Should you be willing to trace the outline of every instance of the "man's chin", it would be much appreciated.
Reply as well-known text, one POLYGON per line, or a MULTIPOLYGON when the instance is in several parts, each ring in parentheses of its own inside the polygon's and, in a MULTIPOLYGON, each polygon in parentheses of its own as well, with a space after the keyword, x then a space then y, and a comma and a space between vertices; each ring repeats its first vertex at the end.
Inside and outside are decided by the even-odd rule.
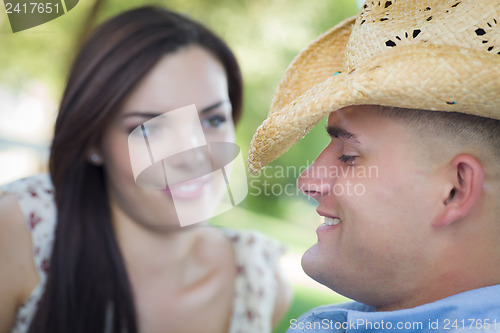
POLYGON ((315 244, 305 252, 301 259, 301 263, 303 270, 309 277, 318 282, 322 284, 326 284, 322 281, 326 280, 324 278, 326 267, 323 261, 324 261, 319 252, 318 245, 319 244, 315 244))
POLYGON ((301 263, 303 270, 310 278, 323 285, 335 292, 340 293, 336 289, 340 286, 336 282, 341 281, 338 275, 337 276, 333 275, 332 258, 324 257, 320 252, 317 244, 315 244, 305 252, 301 259, 301 263))

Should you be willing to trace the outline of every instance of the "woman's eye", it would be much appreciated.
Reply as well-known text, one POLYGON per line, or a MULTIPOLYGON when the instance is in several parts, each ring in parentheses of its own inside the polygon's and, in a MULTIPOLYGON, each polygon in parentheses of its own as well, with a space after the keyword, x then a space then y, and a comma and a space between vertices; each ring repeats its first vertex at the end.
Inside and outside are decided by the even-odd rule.
POLYGON ((153 127, 151 126, 142 126, 141 129, 144 136, 148 136, 149 137, 154 135, 155 133, 155 131, 153 127))
POLYGON ((153 136, 159 132, 158 126, 154 125, 141 125, 133 128, 130 132, 131 134, 135 136, 142 137, 146 136, 148 137, 153 136))
POLYGON ((338 158, 340 161, 344 163, 349 165, 353 165, 353 164, 355 160, 358 156, 355 156, 347 155, 344 154, 338 158))
POLYGON ((224 124, 227 120, 226 116, 220 115, 215 115, 206 118, 202 120, 202 123, 203 127, 210 128, 217 128, 224 124))

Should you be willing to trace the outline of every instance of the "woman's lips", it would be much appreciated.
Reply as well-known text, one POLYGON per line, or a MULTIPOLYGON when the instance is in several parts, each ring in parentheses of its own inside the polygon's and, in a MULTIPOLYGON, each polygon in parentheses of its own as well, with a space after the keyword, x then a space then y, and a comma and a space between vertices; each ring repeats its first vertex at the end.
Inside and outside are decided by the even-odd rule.
POLYGON ((176 199, 187 200, 193 200, 203 196, 209 182, 209 177, 196 178, 197 179, 184 182, 172 185, 163 190, 167 195, 176 199))

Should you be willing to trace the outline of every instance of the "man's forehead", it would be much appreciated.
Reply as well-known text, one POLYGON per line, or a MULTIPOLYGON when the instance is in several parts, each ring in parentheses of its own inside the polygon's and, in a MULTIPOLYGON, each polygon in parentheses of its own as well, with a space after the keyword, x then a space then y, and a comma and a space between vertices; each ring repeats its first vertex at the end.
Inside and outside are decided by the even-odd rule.
POLYGON ((364 105, 360 106, 349 106, 330 113, 327 123, 327 132, 332 137, 361 139, 359 138, 367 137, 374 138, 372 137, 390 133, 395 134, 390 130, 401 126, 405 133, 406 131, 400 122, 397 122, 393 119, 384 115, 382 111, 384 107, 376 105, 364 105), (342 132, 348 133, 349 135, 342 134, 342 132))
POLYGON ((353 106, 348 106, 335 111, 330 113, 328 120, 328 124, 332 123, 339 124, 343 122, 354 122, 360 119, 364 119, 369 116, 370 118, 379 116, 380 114, 373 111, 381 110, 383 107, 376 105, 355 105, 353 106))

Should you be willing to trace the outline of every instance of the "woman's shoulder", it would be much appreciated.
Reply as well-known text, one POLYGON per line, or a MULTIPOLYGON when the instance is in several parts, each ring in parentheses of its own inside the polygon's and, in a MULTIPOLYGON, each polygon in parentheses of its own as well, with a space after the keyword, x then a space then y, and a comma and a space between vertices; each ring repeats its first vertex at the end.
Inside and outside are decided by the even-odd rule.
POLYGON ((237 279, 240 280, 240 288, 244 284, 248 290, 264 290, 273 289, 273 295, 278 282, 277 277, 280 273, 280 259, 286 251, 285 247, 282 243, 268 235, 256 230, 248 230, 220 229, 230 240, 233 245, 237 272, 237 279))
POLYGON ((19 204, 18 197, 13 193, 0 193, 0 240, 1 244, 11 243, 15 244, 16 242, 8 241, 16 238, 21 235, 25 232, 27 232, 24 221, 24 217, 19 204))
POLYGON ((227 229, 222 228, 221 230, 232 242, 237 254, 241 257, 241 259, 258 257, 265 261, 270 266, 276 266, 280 258, 286 251, 286 247, 281 242, 276 239, 257 230, 249 230, 227 229))
POLYGON ((0 317, 4 320, 8 320, 10 325, 14 315, 15 311, 24 303, 38 282, 38 278, 33 258, 33 245, 29 230, 26 223, 25 217, 20 206, 19 199, 16 192, 9 191, 0 194, 0 252, 3 256, 0 256, 0 292, 3 296, 0 302, 0 317))
POLYGON ((28 177, 19 179, 3 185, 0 185, 0 196, 4 195, 9 193, 17 195, 19 199, 29 198, 32 199, 48 199, 52 200, 54 191, 52 183, 49 175, 45 173, 41 173, 28 177))
POLYGON ((286 247, 276 239, 259 231, 254 230, 220 229, 229 238, 234 248, 236 267, 236 276, 233 321, 234 327, 250 327, 249 331, 270 332, 272 327, 281 319, 290 304, 291 296, 287 282, 283 279, 279 263, 280 259, 286 251, 286 247))
MULTIPOLYGON (((48 263, 55 235, 54 236, 56 221, 56 209, 54 201, 53 187, 48 174, 39 174, 30 177, 18 180, 0 187, 0 214, 3 228, 15 228, 19 233, 19 239, 21 239, 21 233, 27 240, 27 244, 18 245, 23 251, 28 247, 31 262, 34 262, 37 272, 43 281, 48 270, 48 263)), ((0 230, 2 234, 4 230, 0 230)))
MULTIPOLYGON (((30 251, 31 258, 34 257, 36 266, 40 274, 46 272, 47 259, 51 251, 51 247, 54 237, 54 230, 56 222, 56 213, 52 183, 48 174, 38 174, 33 176, 17 180, 13 182, 0 186, 0 217, 1 228, 15 228, 12 232, 16 231, 20 239, 26 235, 30 251)), ((0 233, 4 234, 5 230, 1 229, 0 233)), ((27 247, 23 245, 19 245, 24 249, 27 247)))
POLYGON ((256 230, 243 230, 231 229, 208 226, 197 228, 197 235, 195 243, 199 253, 203 253, 203 257, 211 257, 220 262, 222 258, 227 259, 232 258, 236 265, 238 271, 246 271, 275 270, 279 264, 280 257, 286 252, 285 247, 277 240, 256 230))
MULTIPOLYGON (((19 208, 30 231, 34 231, 41 224, 47 226, 52 226, 55 222, 54 190, 50 178, 48 174, 38 174, 33 176, 17 180, 7 184, 0 186, 0 198, 6 197, 15 198, 17 207, 19 208)), ((8 201, 13 199, 4 199, 8 201)))

